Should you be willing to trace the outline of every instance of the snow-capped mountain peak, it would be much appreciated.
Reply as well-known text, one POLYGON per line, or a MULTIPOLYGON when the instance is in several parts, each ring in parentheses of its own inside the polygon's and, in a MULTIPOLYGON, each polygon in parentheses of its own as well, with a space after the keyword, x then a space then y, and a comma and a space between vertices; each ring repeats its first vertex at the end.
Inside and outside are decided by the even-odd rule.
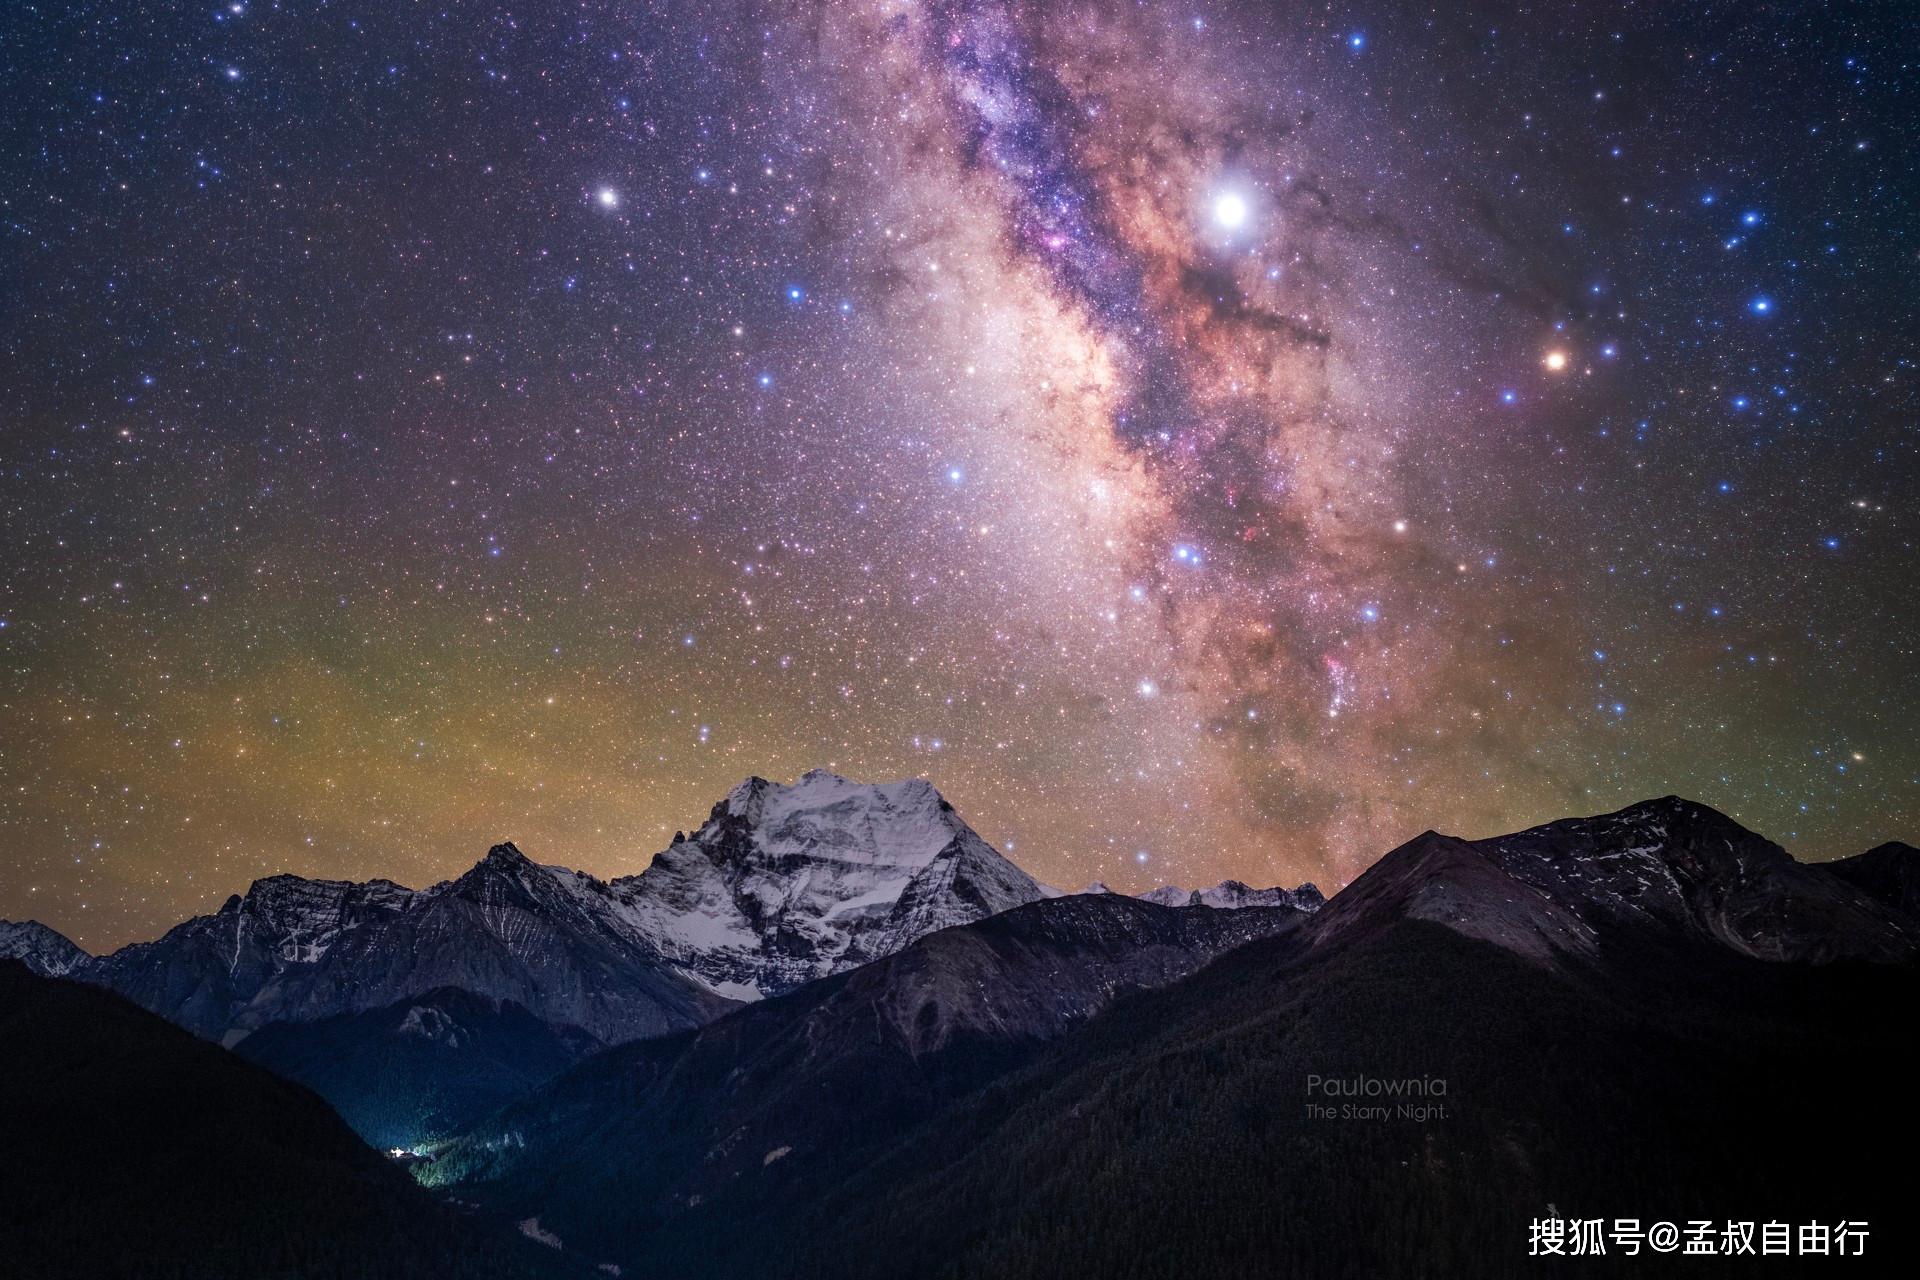
POLYGON ((1286 906, 1309 912, 1318 910, 1326 900, 1315 885, 1306 882, 1292 890, 1279 887, 1256 889, 1236 880, 1229 879, 1209 888, 1191 891, 1168 885, 1139 895, 1143 900, 1166 906, 1204 906, 1219 909, 1254 907, 1286 906))
POLYGON ((700 829, 658 853, 646 871, 611 885, 634 926, 675 966, 725 995, 740 999, 777 992, 889 953, 936 929, 978 919, 1049 895, 1046 890, 981 839, 923 778, 874 785, 816 769, 786 785, 753 776, 732 789, 700 829))
POLYGON ((823 770, 812 770, 787 787, 755 776, 736 786, 693 838, 721 852, 775 859, 796 854, 822 853, 838 859, 880 866, 924 867, 961 832, 972 833, 930 783, 920 778, 885 784, 861 784, 823 770), (729 828, 752 833, 751 845, 731 843, 721 838, 729 828))

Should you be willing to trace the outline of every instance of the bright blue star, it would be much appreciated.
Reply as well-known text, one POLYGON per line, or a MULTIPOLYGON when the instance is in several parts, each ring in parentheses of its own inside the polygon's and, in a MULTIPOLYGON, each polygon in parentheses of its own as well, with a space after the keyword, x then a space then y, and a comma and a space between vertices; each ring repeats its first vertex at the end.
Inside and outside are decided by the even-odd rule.
POLYGON ((1749 302, 1749 309, 1756 315, 1767 315, 1772 313, 1774 305, 1771 299, 1765 296, 1757 296, 1749 302))

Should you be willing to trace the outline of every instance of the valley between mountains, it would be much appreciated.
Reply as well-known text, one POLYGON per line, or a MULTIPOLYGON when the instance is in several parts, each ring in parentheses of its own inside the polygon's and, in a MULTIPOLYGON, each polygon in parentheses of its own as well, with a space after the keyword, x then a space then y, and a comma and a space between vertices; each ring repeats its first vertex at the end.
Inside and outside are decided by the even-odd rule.
POLYGON ((1896 842, 1833 864, 1807 865, 1716 811, 1674 796, 1480 841, 1427 832, 1391 851, 1329 900, 1315 886, 1067 893, 1040 883, 983 841, 926 781, 870 785, 815 771, 788 785, 749 778, 635 876, 606 882, 496 846, 463 876, 423 889, 273 876, 154 940, 93 957, 40 923, 0 924, 3 1228, 24 1275, 1106 1276, 1531 1274, 1527 1224, 1550 1208, 1578 1217, 1870 1219, 1882 1251, 1913 1249, 1878 1160, 1912 1149, 1915 1125, 1902 1099, 1920 1063, 1910 1030, 1920 949, 1920 852, 1896 842), (1420 1081, 1436 1106, 1420 1114, 1346 1117, 1336 1089, 1364 1080, 1420 1081))

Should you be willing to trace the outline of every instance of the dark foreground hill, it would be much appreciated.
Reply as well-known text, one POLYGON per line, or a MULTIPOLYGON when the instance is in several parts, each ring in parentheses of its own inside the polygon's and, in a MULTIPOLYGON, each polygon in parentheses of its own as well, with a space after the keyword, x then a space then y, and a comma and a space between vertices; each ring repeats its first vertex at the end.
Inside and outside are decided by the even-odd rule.
POLYGON ((701 1229, 744 1243, 714 1274, 997 1276, 1211 1277, 1258 1273, 1303 1276, 1498 1276, 1536 1273, 1527 1256, 1530 1220, 1543 1215, 1654 1220, 1871 1221, 1880 1258, 1916 1255, 1897 1169, 1920 1135, 1908 1103, 1920 1061, 1906 1017, 1920 991, 1911 970, 1850 964, 1818 968, 1621 949, 1608 956, 1614 970, 1554 971, 1430 922, 1402 921, 1305 963, 1282 947, 1254 943, 1180 986, 1122 1003, 1032 1068, 1005 1079, 927 1124, 792 1218, 695 1226, 660 1244, 668 1274, 695 1274, 701 1229), (1350 1093, 1362 1081, 1419 1081, 1424 1091, 1407 1098, 1350 1093))
POLYGON ((653 1265, 625 1251, 636 1241, 687 1228, 695 1235, 694 1271, 728 1242, 700 1238, 702 1221, 734 1223, 733 1210, 752 1215, 772 1205, 804 1204, 967 1091, 1020 1064, 1128 991, 1165 985, 1253 938, 1293 936, 1310 915, 1293 907, 1171 908, 1113 895, 1083 895, 1033 903, 980 922, 934 933, 894 956, 744 1009, 697 1031, 620 1046, 587 1061, 481 1125, 440 1154, 421 1176, 498 1206, 515 1218, 533 1216, 588 1257, 653 1265))
POLYGON ((497 1278, 549 1276, 556 1262, 545 1249, 439 1203, 395 1165, 362 1143, 320 1099, 96 987, 32 974, 17 961, 0 961, 0 1272, 12 1280, 257 1280, 448 1276, 497 1278))
POLYGON ((603 1046, 580 1028, 558 1027, 539 1019, 521 1005, 450 987, 428 992, 383 1008, 304 1022, 274 1023, 245 1037, 233 1049, 239 1056, 315 1090, 331 1103, 356 1133, 378 1148, 405 1148, 458 1133, 603 1046))

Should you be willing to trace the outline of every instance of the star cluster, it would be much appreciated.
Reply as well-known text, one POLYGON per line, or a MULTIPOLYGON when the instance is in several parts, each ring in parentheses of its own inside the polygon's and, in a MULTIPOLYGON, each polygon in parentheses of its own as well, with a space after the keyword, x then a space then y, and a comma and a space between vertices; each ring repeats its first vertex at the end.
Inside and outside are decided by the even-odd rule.
POLYGON ((1674 791, 1707 801, 1812 857, 1849 853, 1920 826, 1916 617, 1916 31, 1897 6, 1723 7, 840 0, 834 3, 46 3, 0 14, 0 517, 1 917, 40 917, 96 947, 140 937, 273 871, 431 882, 508 837, 545 861, 630 874, 744 774, 928 775, 986 836, 1053 883, 1340 882, 1426 826, 1477 835, 1674 791))

